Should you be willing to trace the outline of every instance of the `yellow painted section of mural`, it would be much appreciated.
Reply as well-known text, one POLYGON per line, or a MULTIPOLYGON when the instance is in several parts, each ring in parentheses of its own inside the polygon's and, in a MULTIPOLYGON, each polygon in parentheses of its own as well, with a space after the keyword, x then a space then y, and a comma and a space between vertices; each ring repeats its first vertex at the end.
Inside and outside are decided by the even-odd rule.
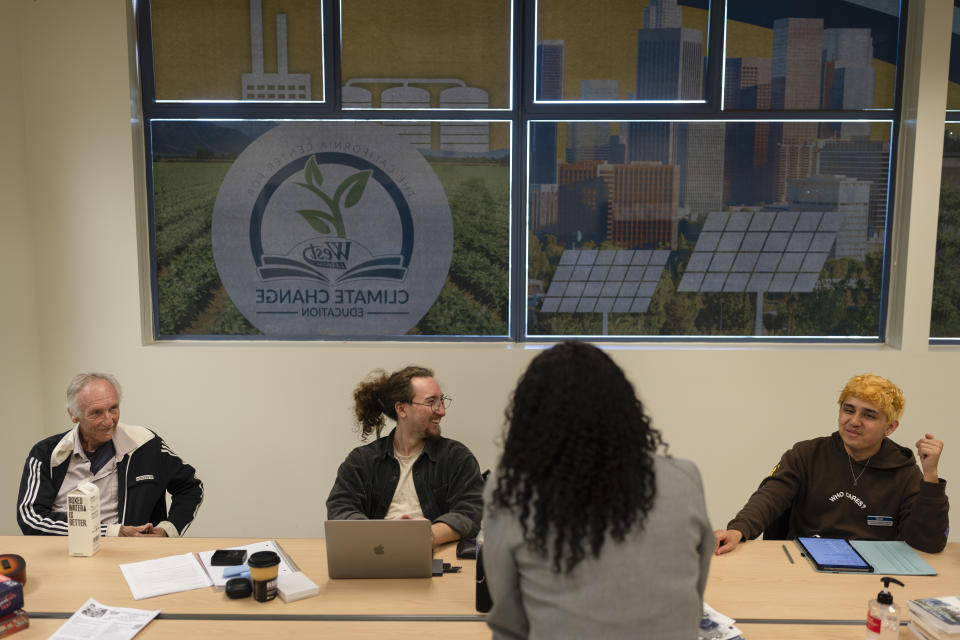
MULTIPOLYGON (((488 92, 490 108, 509 108, 509 99, 511 18, 509 0, 349 0, 342 3, 343 43, 343 82, 360 77, 419 78, 455 78, 488 92)), ((434 94, 444 87, 426 87, 434 94)))
MULTIPOLYGON (((241 76, 252 71, 251 50, 250 0, 152 0, 152 16, 156 94, 159 100, 235 100, 241 98, 241 76)), ((308 73, 311 77, 311 96, 315 101, 323 98, 322 16, 320 0, 261 0, 264 71, 277 72, 277 41, 276 14, 286 14, 288 72, 296 74, 308 73)))
POLYGON ((953 110, 960 109, 960 84, 952 82, 948 83, 947 108, 953 110))
MULTIPOLYGON (((511 5, 509 0, 444 1, 426 0, 345 0, 342 4, 342 78, 344 83, 354 78, 451 78, 488 92, 490 108, 510 108, 510 79, 511 5)), ((159 100, 236 100, 241 98, 241 76, 252 71, 251 52, 250 0, 152 0, 156 93, 159 100)), ((323 100, 322 4, 320 0, 261 0, 264 72, 277 71, 276 14, 286 13, 288 71, 292 74, 310 73, 312 100, 323 100)), ((491 128, 491 150, 510 146, 504 127, 491 128)), ((434 104, 440 91, 453 84, 417 85, 432 92, 434 104)), ((378 91, 397 83, 363 86, 378 91)))
MULTIPOLYGON (((488 94, 488 108, 510 108, 511 44, 511 3, 506 0, 347 0, 341 4, 343 30, 342 63, 342 84, 358 78, 412 79, 417 78, 461 80, 467 86, 481 89, 488 94)), ((507 127, 490 127, 490 150, 509 148, 510 142, 507 127)), ((439 92, 456 85, 450 84, 416 84, 431 93, 431 105, 438 105, 439 92)), ((359 85, 374 92, 374 107, 379 107, 378 96, 380 91, 397 83, 370 84, 359 85)))

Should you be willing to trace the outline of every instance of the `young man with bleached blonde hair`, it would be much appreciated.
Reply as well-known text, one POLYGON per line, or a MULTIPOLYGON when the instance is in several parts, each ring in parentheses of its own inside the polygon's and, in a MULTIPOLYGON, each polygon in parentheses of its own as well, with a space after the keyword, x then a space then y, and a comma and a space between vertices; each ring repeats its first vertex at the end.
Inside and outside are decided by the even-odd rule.
POLYGON ((813 536, 879 540, 902 540, 924 552, 940 552, 947 542, 949 504, 945 491, 946 481, 937 474, 943 442, 926 432, 915 444, 917 455, 888 438, 899 426, 905 405, 904 394, 894 383, 878 375, 864 373, 849 380, 839 395, 838 429, 833 435, 800 442, 784 454, 778 464, 725 529, 715 531, 718 555, 733 550, 741 540, 754 538, 785 514, 789 512, 786 537, 813 536))

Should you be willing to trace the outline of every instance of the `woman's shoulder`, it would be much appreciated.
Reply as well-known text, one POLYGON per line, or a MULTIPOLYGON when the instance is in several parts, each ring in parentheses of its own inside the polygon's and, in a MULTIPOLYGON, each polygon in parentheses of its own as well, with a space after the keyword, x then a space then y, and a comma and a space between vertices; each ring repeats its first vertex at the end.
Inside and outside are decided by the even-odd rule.
POLYGON ((698 468, 695 463, 689 460, 658 455, 654 455, 654 468, 658 483, 666 481, 687 482, 693 483, 698 487, 702 486, 702 479, 698 468))

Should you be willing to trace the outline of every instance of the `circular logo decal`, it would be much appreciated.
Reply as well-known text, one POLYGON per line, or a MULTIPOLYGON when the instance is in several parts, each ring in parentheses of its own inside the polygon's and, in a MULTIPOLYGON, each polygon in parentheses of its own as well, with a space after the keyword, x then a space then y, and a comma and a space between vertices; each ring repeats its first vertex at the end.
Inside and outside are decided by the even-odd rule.
POLYGON ((452 221, 446 195, 433 170, 413 144, 376 122, 324 122, 281 123, 251 143, 233 164, 219 190, 213 213, 212 238, 215 262, 225 288, 240 312, 264 334, 277 337, 344 336, 393 336, 407 333, 434 303, 446 279, 452 254, 452 221))

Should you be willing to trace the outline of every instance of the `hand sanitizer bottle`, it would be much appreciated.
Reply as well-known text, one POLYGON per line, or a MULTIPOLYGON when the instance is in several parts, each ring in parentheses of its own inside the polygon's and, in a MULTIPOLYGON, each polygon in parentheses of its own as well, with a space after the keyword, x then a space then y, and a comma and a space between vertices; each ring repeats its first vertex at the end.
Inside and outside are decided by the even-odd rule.
POLYGON ((884 577, 880 579, 885 587, 878 593, 877 598, 869 601, 866 619, 866 640, 894 640, 899 638, 900 607, 894 603, 893 597, 889 590, 890 582, 903 586, 902 582, 890 577, 884 577))

